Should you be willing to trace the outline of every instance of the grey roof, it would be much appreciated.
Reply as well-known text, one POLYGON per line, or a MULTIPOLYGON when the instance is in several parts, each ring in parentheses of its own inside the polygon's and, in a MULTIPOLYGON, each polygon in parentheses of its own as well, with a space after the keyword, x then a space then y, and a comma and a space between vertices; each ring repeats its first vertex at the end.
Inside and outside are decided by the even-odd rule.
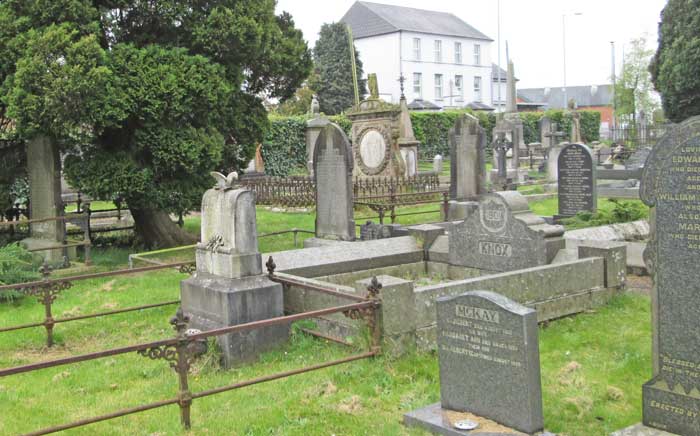
MULTIPOLYGON (((579 86, 571 86, 566 88, 567 92, 566 100, 573 98, 576 102, 578 107, 587 107, 606 106, 612 104, 612 86, 608 84, 607 85, 579 86)), ((568 106, 565 100, 562 87, 554 87, 550 88, 541 88, 519 89, 517 92, 518 98, 528 103, 540 103, 548 109, 563 109, 568 106)))
POLYGON ((431 102, 426 100, 422 100, 416 99, 406 106, 411 110, 440 110, 442 107, 438 106, 431 102))
POLYGON ((396 32, 401 30, 440 35, 463 37, 490 41, 493 40, 453 14, 405 7, 360 1, 356 1, 340 21, 347 24, 352 28, 353 37, 357 39, 396 32))
POLYGON ((484 103, 480 102, 471 102, 465 106, 467 108, 478 111, 493 111, 496 109, 484 103))

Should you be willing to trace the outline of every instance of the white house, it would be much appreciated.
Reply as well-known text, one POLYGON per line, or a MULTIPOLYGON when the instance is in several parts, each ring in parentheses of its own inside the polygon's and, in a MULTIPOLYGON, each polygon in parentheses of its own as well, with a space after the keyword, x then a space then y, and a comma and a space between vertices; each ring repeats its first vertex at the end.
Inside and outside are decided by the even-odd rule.
MULTIPOLYGON (((365 73, 376 73, 381 98, 397 104, 401 95, 399 77, 405 77, 404 92, 411 108, 441 108, 470 106, 488 110, 494 108, 494 91, 498 85, 496 81, 497 71, 491 61, 490 53, 493 40, 453 14, 361 1, 356 1, 340 21, 350 27, 365 73)), ((501 98, 505 101, 505 92, 501 98)))

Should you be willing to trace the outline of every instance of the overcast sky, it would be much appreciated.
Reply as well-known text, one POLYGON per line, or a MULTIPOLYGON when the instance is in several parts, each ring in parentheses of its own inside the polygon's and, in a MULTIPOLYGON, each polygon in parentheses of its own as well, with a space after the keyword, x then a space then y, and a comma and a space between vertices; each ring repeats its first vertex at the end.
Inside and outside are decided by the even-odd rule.
MULTIPOLYGON (((505 43, 508 42, 511 57, 514 61, 519 88, 558 86, 563 85, 563 68, 562 15, 566 14, 566 35, 567 85, 588 85, 609 83, 611 72, 611 40, 616 42, 617 73, 622 61, 623 48, 630 40, 647 34, 650 48, 656 48, 658 21, 666 0, 501 0, 501 65, 505 66, 505 43), (583 13, 579 17, 572 13, 583 13)), ((492 60, 497 61, 498 0, 375 0, 375 2, 453 13, 494 40, 492 47, 492 60)), ((278 0, 278 12, 285 10, 292 14, 296 24, 303 32, 311 48, 316 40, 322 23, 339 21, 355 0, 278 0)))

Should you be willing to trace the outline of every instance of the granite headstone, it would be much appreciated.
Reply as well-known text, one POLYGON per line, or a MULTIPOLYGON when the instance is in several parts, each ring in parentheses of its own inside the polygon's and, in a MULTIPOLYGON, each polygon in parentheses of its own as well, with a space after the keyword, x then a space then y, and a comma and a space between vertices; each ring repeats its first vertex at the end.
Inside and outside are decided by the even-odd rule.
POLYGON ((563 217, 571 217, 582 211, 596 212, 597 206, 596 165, 595 167, 592 153, 588 147, 582 144, 568 144, 561 150, 557 159, 558 169, 558 197, 559 215, 563 217))
POLYGON ((526 198, 516 191, 508 191, 484 195, 463 221, 453 224, 449 234, 449 264, 491 271, 508 271, 545 265, 551 262, 559 250, 564 248, 564 241, 562 237, 564 230, 563 226, 547 224, 543 218, 539 217, 530 211, 526 198))
POLYGON ((437 299, 437 337, 440 377, 441 402, 443 409, 470 412, 523 432, 532 433, 543 430, 543 422, 537 320, 536 311, 521 305, 501 295, 486 291, 475 291, 456 296, 437 299))
POLYGON ((315 147, 313 160, 316 183, 316 237, 321 238, 351 241, 355 239, 355 223, 353 217, 353 190, 352 179, 353 163, 352 150, 347 137, 341 128, 331 122, 320 132, 315 147))
POLYGON ((644 168, 640 193, 643 201, 652 208, 652 238, 645 253, 645 261, 655 281, 652 301, 654 377, 643 386, 643 423, 650 427, 686 436, 700 436, 700 336, 698 332, 700 316, 700 218, 700 117, 692 117, 669 131, 652 150, 644 168))

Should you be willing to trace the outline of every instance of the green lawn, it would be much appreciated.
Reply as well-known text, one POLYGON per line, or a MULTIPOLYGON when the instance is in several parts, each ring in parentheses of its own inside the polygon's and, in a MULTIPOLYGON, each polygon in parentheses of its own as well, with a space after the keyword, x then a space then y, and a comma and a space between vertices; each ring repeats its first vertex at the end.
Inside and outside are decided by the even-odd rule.
MULTIPOLYGON (((417 353, 395 360, 384 358, 357 362, 255 386, 194 401, 192 433, 180 429, 177 406, 158 409, 70 431, 75 435, 157 435, 190 434, 276 435, 422 435, 421 431, 404 429, 400 422, 403 413, 439 400, 437 357, 432 353, 417 353)), ((573 436, 602 435, 640 420, 641 385, 650 375, 649 298, 625 294, 600 311, 558 320, 541 329, 540 343, 545 421, 548 430, 573 436)), ((0 434, 15 434, 175 396, 177 388, 176 376, 164 361, 151 361, 135 353, 0 378, 0 402, 3 406, 0 434)), ((56 325, 57 347, 46 350, 43 328, 0 334, 0 367, 7 367, 168 337, 173 333, 167 321, 176 308, 168 307, 133 313, 56 325)), ((172 270, 134 276, 85 281, 62 293, 54 305, 56 316, 69 316, 179 298, 179 283, 185 276, 172 270)), ((206 356, 194 365, 190 388, 196 392, 262 375, 338 358, 357 351, 296 333, 287 348, 265 355, 258 364, 229 371, 218 370, 213 355, 206 356)), ((34 299, 26 298, 12 304, 0 303, 0 326, 41 320, 43 309, 34 299)), ((114 253, 96 254, 95 258, 115 259, 114 253)))
MULTIPOLYGON (((628 222, 648 218, 649 208, 640 200, 623 200, 618 202, 605 198, 598 198, 597 206, 598 210, 597 214, 584 214, 564 222, 566 229, 571 230, 587 227, 599 226, 615 222, 628 222)), ((543 200, 530 203, 530 209, 536 214, 542 216, 552 216, 558 214, 558 198, 554 197, 543 200)))

